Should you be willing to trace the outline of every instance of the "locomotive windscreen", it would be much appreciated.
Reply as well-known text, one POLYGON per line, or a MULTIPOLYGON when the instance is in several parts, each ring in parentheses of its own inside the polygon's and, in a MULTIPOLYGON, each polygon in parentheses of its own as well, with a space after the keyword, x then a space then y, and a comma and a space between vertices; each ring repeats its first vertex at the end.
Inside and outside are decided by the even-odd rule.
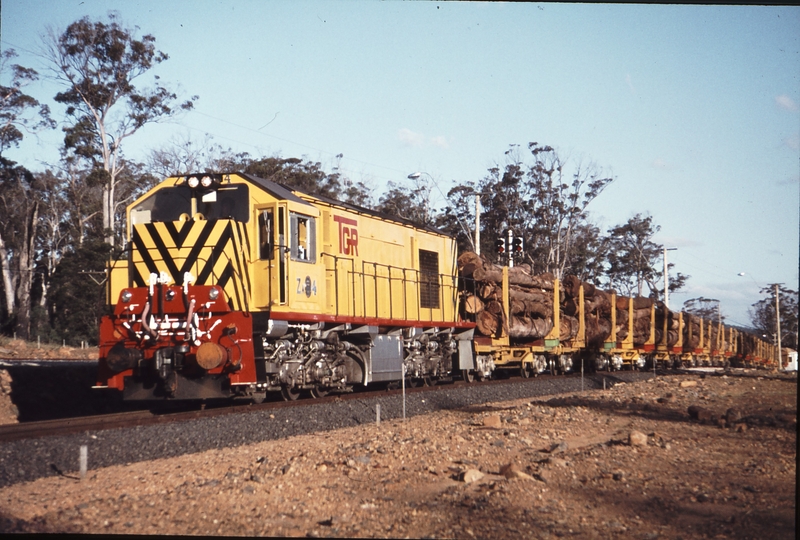
POLYGON ((156 192, 131 209, 131 221, 132 225, 161 221, 178 221, 182 214, 191 215, 191 189, 186 186, 167 187, 156 192))
POLYGON ((196 212, 202 215, 206 220, 231 219, 245 223, 249 221, 249 194, 247 185, 230 185, 208 190, 194 190, 186 185, 163 188, 149 196, 131 209, 131 221, 132 225, 160 222, 180 221, 182 215, 193 216, 192 207, 192 196, 196 201, 196 212))

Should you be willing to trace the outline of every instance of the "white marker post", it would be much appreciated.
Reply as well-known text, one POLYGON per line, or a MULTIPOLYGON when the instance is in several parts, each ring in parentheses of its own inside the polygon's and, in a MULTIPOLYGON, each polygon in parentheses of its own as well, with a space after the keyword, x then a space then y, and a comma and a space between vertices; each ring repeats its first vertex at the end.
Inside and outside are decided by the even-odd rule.
POLYGON ((405 422, 406 418, 406 407, 405 384, 405 366, 403 363, 402 368, 402 388, 403 410, 403 419, 405 422))
POLYGON ((80 448, 79 458, 80 476, 82 480, 86 477, 87 472, 88 460, 88 449, 87 445, 81 445, 80 448))

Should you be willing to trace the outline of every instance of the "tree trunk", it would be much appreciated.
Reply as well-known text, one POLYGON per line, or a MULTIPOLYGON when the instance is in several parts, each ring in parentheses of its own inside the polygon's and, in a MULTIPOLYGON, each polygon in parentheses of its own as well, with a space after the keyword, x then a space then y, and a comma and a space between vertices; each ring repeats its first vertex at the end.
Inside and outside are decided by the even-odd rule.
POLYGON ((520 315, 538 317, 543 318, 548 317, 552 317, 553 313, 552 306, 548 306, 541 302, 512 299, 510 301, 510 310, 512 315, 520 315))
POLYGON ((464 308, 466 312, 470 314, 474 314, 478 313, 484 309, 484 304, 482 300, 476 296, 470 294, 465 298, 464 303, 464 308))
POLYGON ((28 209, 24 228, 22 232, 22 240, 17 259, 18 271, 18 277, 15 294, 16 311, 17 319, 15 329, 18 337, 25 340, 30 340, 31 291, 34 271, 35 249, 36 232, 38 224, 39 201, 34 201, 28 209))
POLYGON ((113 213, 114 201, 114 192, 113 179, 107 183, 109 184, 104 185, 102 194, 103 214, 102 219, 106 244, 107 243, 112 246, 114 245, 114 237, 113 230, 114 226, 113 221, 114 217, 113 213))
POLYGON ((553 323, 551 319, 512 316, 510 320, 509 329, 509 337, 515 340, 531 340, 542 339, 549 333, 553 326, 553 323))
POLYGON ((2 273, 4 289, 6 310, 9 317, 13 316, 15 305, 15 287, 11 269, 9 262, 8 251, 3 240, 2 235, 0 235, 0 270, 2 273))
POLYGON ((493 314, 486 310, 479 313, 476 319, 476 327, 481 334, 487 336, 492 336, 499 332, 500 326, 500 320, 499 316, 493 314))

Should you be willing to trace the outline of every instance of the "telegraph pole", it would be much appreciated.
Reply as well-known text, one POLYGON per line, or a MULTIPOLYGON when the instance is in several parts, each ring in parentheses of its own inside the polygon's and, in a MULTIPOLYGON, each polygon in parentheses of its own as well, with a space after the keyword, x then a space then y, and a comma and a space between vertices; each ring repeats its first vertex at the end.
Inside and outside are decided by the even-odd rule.
POLYGON ((475 253, 480 256, 480 195, 476 194, 475 199, 476 210, 475 229, 475 253))
POLYGON ((778 371, 781 371, 782 367, 781 335, 780 321, 779 300, 779 285, 777 282, 775 285, 775 292, 776 296, 775 300, 776 314, 776 327, 777 337, 778 359, 778 371))

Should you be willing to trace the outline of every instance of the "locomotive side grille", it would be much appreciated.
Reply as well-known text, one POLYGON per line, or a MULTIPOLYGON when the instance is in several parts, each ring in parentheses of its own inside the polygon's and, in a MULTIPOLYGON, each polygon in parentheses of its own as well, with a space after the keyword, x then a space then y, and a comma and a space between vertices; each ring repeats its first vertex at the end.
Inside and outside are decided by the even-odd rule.
POLYGON ((420 307, 438 309, 439 307, 439 272, 438 253, 422 249, 419 249, 420 278, 420 307))
POLYGON ((247 262, 249 261, 249 238, 244 224, 225 220, 215 221, 196 221, 153 223, 134 225, 132 233, 132 257, 131 280, 134 286, 146 286, 150 274, 166 272, 176 284, 182 285, 184 273, 189 272, 195 276, 195 285, 219 285, 228 296, 231 309, 249 311, 249 296, 251 285, 247 262))

